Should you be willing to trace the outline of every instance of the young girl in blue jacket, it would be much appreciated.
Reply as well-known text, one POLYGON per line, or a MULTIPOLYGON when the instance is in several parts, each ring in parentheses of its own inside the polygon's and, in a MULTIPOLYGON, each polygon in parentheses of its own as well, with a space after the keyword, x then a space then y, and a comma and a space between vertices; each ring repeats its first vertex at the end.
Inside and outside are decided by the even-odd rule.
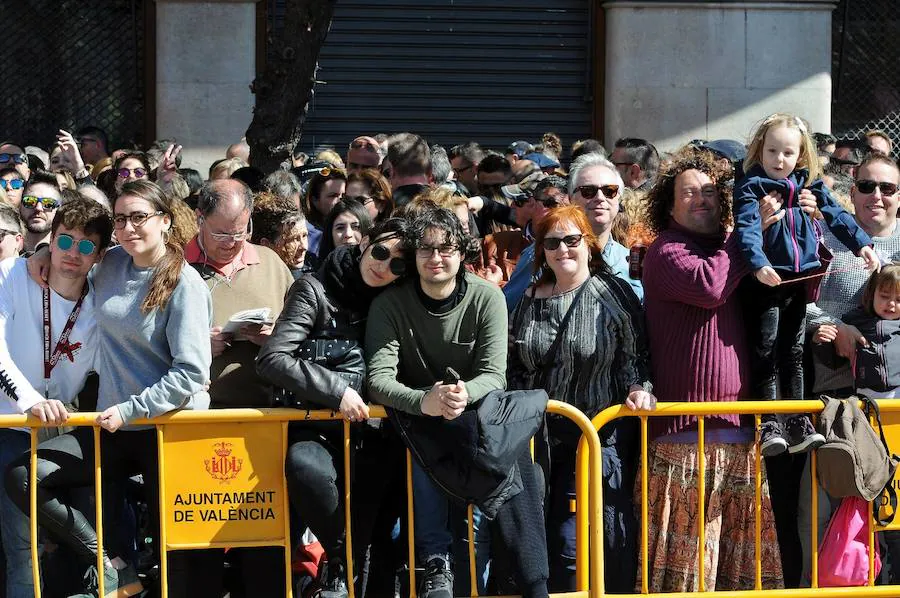
MULTIPOLYGON (((879 263, 870 238, 858 225, 852 216, 840 206, 822 181, 815 144, 804 121, 790 114, 776 113, 765 119, 753 136, 744 165, 745 177, 736 185, 734 197, 735 229, 742 252, 752 267, 755 279, 749 281, 744 291, 746 324, 751 345, 751 381, 755 397, 770 400, 777 399, 776 380, 779 373, 784 385, 784 398, 804 399, 804 385, 802 361, 807 294, 806 285, 798 282, 821 265, 818 256, 818 237, 813 220, 801 210, 798 199, 802 189, 810 189, 826 224, 840 241, 862 258, 869 269, 877 269, 879 263), (780 194, 784 204, 784 216, 763 231, 759 214, 759 201, 772 191, 780 194)), ((761 450, 764 456, 772 456, 788 450, 793 453, 811 450, 824 443, 824 438, 815 431, 808 416, 800 414, 787 417, 783 423, 774 415, 764 415, 761 431, 761 450)))

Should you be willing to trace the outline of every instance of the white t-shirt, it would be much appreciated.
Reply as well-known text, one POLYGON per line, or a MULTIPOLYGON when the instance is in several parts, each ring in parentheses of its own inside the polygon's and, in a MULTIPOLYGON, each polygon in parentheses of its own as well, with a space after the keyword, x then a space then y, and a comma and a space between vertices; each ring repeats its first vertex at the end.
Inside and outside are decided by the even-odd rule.
MULTIPOLYGON (((44 398, 45 387, 43 351, 43 308, 42 289, 28 277, 25 258, 10 258, 0 261, 0 415, 25 413, 44 398)), ((51 373, 48 397, 70 404, 81 390, 88 375, 94 367, 98 341, 94 311, 94 294, 91 287, 83 302, 80 314, 69 337, 68 342, 51 373)), ((51 289, 51 354, 55 351, 56 345, 76 301, 67 300, 51 289)))

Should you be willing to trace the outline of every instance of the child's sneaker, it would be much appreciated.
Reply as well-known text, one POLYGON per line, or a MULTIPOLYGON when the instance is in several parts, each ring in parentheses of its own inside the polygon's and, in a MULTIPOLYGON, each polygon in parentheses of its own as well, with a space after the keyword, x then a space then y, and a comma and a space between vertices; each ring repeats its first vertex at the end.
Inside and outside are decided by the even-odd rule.
POLYGON ((825 443, 825 438, 814 429, 809 416, 805 415, 793 415, 786 421, 786 427, 789 446, 788 451, 793 454, 811 451, 821 446, 825 443))
POLYGON ((775 418, 767 421, 765 420, 761 422, 760 431, 760 450, 763 457, 772 457, 783 453, 788 447, 788 443, 784 437, 784 431, 781 425, 775 418))

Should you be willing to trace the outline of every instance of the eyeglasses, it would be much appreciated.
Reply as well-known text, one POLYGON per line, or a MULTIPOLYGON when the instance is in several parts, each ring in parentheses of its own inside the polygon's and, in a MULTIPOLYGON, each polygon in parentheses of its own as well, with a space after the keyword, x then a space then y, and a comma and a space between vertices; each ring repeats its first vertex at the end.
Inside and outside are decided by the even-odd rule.
POLYGON ((620 186, 613 184, 608 185, 584 185, 576 187, 575 191, 581 194, 582 197, 587 200, 593 199, 597 196, 598 191, 607 199, 614 199, 619 194, 620 186))
POLYGON ((406 270, 406 262, 401 258, 391 256, 390 251, 386 246, 379 244, 375 244, 371 246, 371 254, 374 259, 378 261, 384 261, 389 260, 388 266, 391 272, 397 276, 402 276, 406 270))
POLYGON ((21 202, 26 208, 35 209, 39 202, 44 210, 54 210, 60 207, 61 201, 55 198, 45 197, 39 197, 31 195, 27 195, 22 198, 21 202))
POLYGON ((25 182, 21 179, 12 179, 10 180, 0 179, 0 186, 5 190, 17 190, 23 188, 25 182))
POLYGON ((373 202, 376 200, 372 197, 363 195, 355 196, 351 196, 345 195, 341 197, 345 201, 354 201, 358 202, 363 205, 366 205, 371 202, 373 202))
POLYGON ((113 221, 115 229, 121 230, 125 228, 126 224, 129 220, 134 228, 141 228, 150 218, 164 214, 164 211, 157 211, 152 213, 139 212, 135 212, 128 214, 118 214, 114 216, 113 221))
POLYGON ((624 166, 630 166, 636 164, 636 162, 613 162, 613 165, 617 167, 624 166))
POLYGON ((131 169, 123 167, 116 171, 119 178, 126 179, 133 173, 134 177, 139 179, 145 177, 147 173, 147 170, 141 167, 131 169))
POLYGON ((898 190, 898 185, 890 182, 879 182, 871 180, 863 179, 856 181, 855 185, 858 191, 866 195, 874 193, 876 188, 881 190, 882 195, 887 196, 895 194, 898 190))
MULTIPOLYGON (((252 236, 253 226, 252 220, 248 220, 248 227, 246 231, 239 233, 215 233, 207 230, 207 232, 214 241, 219 243, 234 242, 241 242, 252 236)), ((200 225, 205 225, 206 221, 202 216, 200 219, 200 225)))
MULTIPOLYGON (((92 241, 88 239, 81 239, 77 244, 78 253, 84 256, 90 256, 96 251, 97 245, 92 241)), ((56 237, 56 244, 59 249, 63 251, 69 251, 75 243, 74 239, 71 235, 65 234, 61 234, 56 237)))
POLYGON ((544 249, 552 251, 558 249, 563 242, 567 247, 572 248, 576 247, 581 243, 583 236, 582 234, 575 234, 573 235, 568 235, 561 238, 555 237, 545 237, 542 242, 544 249))
POLYGON ((446 245, 434 246, 421 246, 416 249, 416 256, 423 259, 430 259, 433 255, 437 251, 440 256, 445 258, 450 257, 458 250, 458 246, 451 244, 444 244, 446 245))
POLYGON ((469 165, 462 167, 456 168, 452 168, 453 171, 457 176, 462 173, 467 171, 472 168, 473 168, 474 164, 469 164, 469 165))
POLYGON ((27 157, 25 154, 17 153, 0 153, 0 164, 4 164, 11 161, 17 164, 23 164, 27 162, 27 157))

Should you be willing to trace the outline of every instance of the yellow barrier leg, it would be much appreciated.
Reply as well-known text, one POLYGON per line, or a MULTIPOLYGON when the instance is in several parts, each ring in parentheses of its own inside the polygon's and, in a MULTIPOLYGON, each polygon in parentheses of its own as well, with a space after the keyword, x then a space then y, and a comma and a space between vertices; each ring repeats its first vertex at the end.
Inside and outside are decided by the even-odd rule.
POLYGON ((412 476, 412 460, 410 451, 407 448, 406 453, 407 479, 407 487, 408 503, 407 507, 408 525, 408 552, 409 574, 409 592, 410 598, 416 598, 415 546, 414 539, 415 534, 414 527, 414 516, 412 476))
MULTIPOLYGON (((105 596, 104 580, 103 535, 102 498, 102 475, 101 450, 100 427, 93 427, 94 445, 95 475, 95 510, 96 524, 95 528, 97 537, 97 566, 98 574, 99 596, 105 596)), ((160 494, 160 500, 162 500, 162 494, 160 494)))
POLYGON ((346 570, 348 593, 348 598, 354 598, 353 567, 353 548, 351 534, 351 468, 350 457, 351 449, 350 426, 349 420, 343 419, 344 468, 345 502, 345 539, 346 561, 346 570))
POLYGON ((811 588, 818 588, 818 490, 816 452, 812 450, 809 454, 810 458, 811 508, 811 579, 811 588))
POLYGON ((38 444, 37 437, 38 428, 30 428, 30 443, 31 447, 30 458, 29 486, 30 520, 30 548, 32 563, 32 576, 35 594, 36 598, 41 598, 40 573, 38 551, 38 537, 37 532, 38 524, 36 488, 37 448, 38 444))
MULTIPOLYGON (((290 523, 290 505, 287 486, 287 480, 284 475, 282 478, 282 488, 283 496, 282 507, 284 515, 284 529, 283 527, 284 541, 285 581, 286 598, 293 598, 292 573, 292 546, 290 523)), ((284 421, 281 426, 282 438, 281 463, 281 470, 285 472, 285 467, 288 448, 288 422, 284 421)))
POLYGON ((760 435, 761 417, 757 414, 754 418, 755 426, 755 445, 757 449, 755 453, 755 515, 754 519, 755 523, 755 590, 762 590, 761 574, 762 576, 761 565, 762 558, 761 549, 761 493, 762 489, 761 476, 762 461, 760 448, 760 435))
POLYGON ((168 574, 167 551, 167 529, 165 497, 165 468, 164 453, 163 449, 164 445, 164 426, 160 425, 156 427, 158 447, 159 493, 160 525, 159 540, 160 562, 160 594, 162 598, 168 598, 168 574))
MULTIPOLYGON (((581 591, 587 591, 590 587, 590 560, 589 509, 576 509, 576 590, 581 591)), ((588 471, 589 458, 579 446, 576 456, 576 502, 580 501, 583 506, 589 492, 587 482, 590 478, 588 471)))
POLYGON ((705 592, 705 464, 705 421, 702 416, 698 418, 698 450, 699 456, 698 479, 698 495, 699 535, 698 539, 699 545, 698 569, 699 583, 699 592, 705 592))
POLYGON ((469 546, 468 555, 469 559, 470 587, 471 596, 478 597, 478 590, 476 566, 475 543, 474 520, 474 507, 470 503, 467 508, 468 530, 468 536, 469 546))
POLYGON ((641 426, 641 535, 641 549, 642 553, 641 574, 641 589, 644 594, 649 593, 649 547, 648 530, 649 526, 648 505, 648 422, 646 415, 640 418, 641 426))

